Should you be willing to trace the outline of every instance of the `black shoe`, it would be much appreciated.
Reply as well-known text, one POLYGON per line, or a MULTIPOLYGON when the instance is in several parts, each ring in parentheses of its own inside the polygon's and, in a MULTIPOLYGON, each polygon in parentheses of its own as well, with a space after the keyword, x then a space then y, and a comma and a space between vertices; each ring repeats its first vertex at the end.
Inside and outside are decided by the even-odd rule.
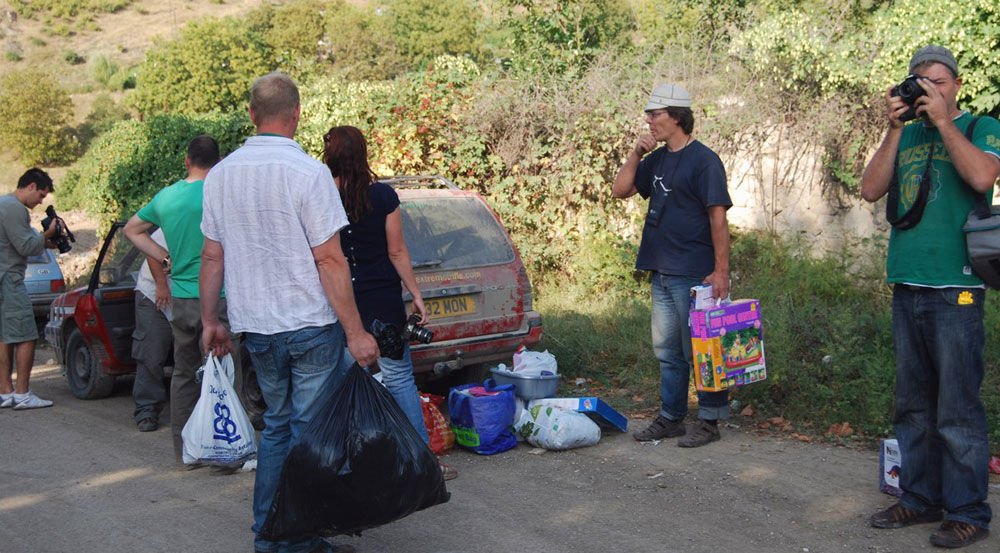
POLYGON ((968 523, 950 520, 945 520, 939 528, 930 535, 930 543, 936 546, 946 548, 960 548, 984 539, 989 536, 989 530, 974 526, 968 523))
POLYGON ((869 522, 872 527, 884 529, 892 529, 901 528, 917 524, 933 523, 940 521, 943 517, 943 512, 939 509, 932 509, 921 513, 903 506, 898 502, 887 509, 878 512, 871 516, 869 522))
POLYGON ((721 435, 717 425, 713 425, 700 418, 693 426, 693 430, 689 433, 676 444, 680 447, 691 448, 703 446, 721 439, 721 435))
POLYGON ((154 431, 158 429, 158 421, 153 418, 144 418, 137 423, 137 427, 140 432, 150 432, 154 431))
POLYGON ((685 434, 686 430, 683 421, 672 421, 661 415, 659 415, 643 430, 633 434, 634 439, 638 441, 648 441, 681 436, 685 434))

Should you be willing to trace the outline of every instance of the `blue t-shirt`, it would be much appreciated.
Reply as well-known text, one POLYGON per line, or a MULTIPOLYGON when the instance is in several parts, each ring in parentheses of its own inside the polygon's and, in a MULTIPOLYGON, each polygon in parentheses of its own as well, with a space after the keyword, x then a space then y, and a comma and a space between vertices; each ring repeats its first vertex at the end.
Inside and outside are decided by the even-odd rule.
POLYGON ((386 217, 399 207, 400 203, 398 196, 391 186, 378 181, 368 188, 371 209, 358 221, 349 225, 340 231, 341 245, 350 267, 355 298, 364 327, 370 331, 372 321, 377 319, 384 323, 396 325, 397 329, 402 329, 406 319, 402 293, 401 279, 389 257, 386 233, 386 217))
POLYGON ((732 203, 727 189, 725 169, 718 155, 699 141, 694 141, 678 152, 671 152, 665 147, 658 148, 640 162, 635 179, 635 187, 641 196, 650 200, 636 264, 636 269, 656 271, 668 275, 702 278, 714 272, 714 254, 708 210, 712 206, 731 207, 732 203))

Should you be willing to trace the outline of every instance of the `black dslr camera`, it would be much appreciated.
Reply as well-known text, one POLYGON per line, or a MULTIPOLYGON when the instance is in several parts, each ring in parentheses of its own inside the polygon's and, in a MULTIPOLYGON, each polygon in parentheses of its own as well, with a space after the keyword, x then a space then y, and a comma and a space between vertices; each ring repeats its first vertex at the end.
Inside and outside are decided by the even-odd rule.
POLYGON ((926 94, 925 90, 916 81, 927 78, 917 74, 910 74, 898 85, 893 88, 891 92, 891 96, 900 97, 910 108, 899 117, 900 121, 909 121, 917 118, 915 103, 918 98, 926 94))
POLYGON ((417 341, 421 343, 429 343, 433 338, 433 332, 418 324, 421 319, 420 314, 411 314, 404 325, 404 329, 400 331, 393 325, 383 323, 378 320, 373 320, 371 330, 382 356, 396 360, 402 359, 404 344, 410 341, 417 341))
POLYGON ((41 221, 42 229, 47 231, 51 224, 56 224, 56 234, 52 239, 61 254, 69 252, 72 248, 70 242, 75 242, 75 237, 63 221, 57 214, 53 205, 49 205, 44 213, 48 216, 41 221))

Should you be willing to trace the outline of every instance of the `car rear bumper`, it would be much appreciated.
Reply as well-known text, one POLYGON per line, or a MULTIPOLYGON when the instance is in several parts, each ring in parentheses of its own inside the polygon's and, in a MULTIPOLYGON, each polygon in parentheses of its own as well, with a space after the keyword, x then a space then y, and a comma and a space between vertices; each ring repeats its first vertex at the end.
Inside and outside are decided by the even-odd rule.
POLYGON ((438 376, 466 366, 506 361, 510 364, 514 352, 522 345, 529 348, 540 341, 542 333, 541 315, 535 312, 530 312, 525 314, 521 328, 513 331, 418 345, 411 344, 411 349, 415 373, 431 372, 438 376))
POLYGON ((53 301, 61 293, 36 293, 32 294, 29 294, 33 309, 34 315, 37 318, 44 318, 48 317, 50 307, 53 301))
POLYGON ((54 351, 56 360, 60 363, 62 363, 64 359, 64 345, 62 342, 62 335, 61 331, 62 321, 50 320, 49 321, 44 328, 44 339, 50 344, 54 351))

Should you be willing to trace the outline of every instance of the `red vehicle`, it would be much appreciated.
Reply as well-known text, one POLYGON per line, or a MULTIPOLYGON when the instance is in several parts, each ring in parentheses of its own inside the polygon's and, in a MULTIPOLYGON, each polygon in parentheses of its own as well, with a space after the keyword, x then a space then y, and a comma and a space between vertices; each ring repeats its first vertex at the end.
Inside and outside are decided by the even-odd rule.
MULTIPOLYGON (((433 378, 468 368, 467 380, 479 380, 489 365, 509 360, 520 345, 530 347, 540 342, 542 331, 542 317, 532 309, 532 293, 527 273, 510 238, 495 213, 477 193, 462 190, 443 177, 399 177, 383 179, 397 189, 401 202, 404 236, 431 321, 425 326, 435 334, 432 343, 410 345, 416 373, 433 378)), ((71 392, 80 399, 103 398, 111 393, 116 376, 134 373, 135 362, 131 355, 131 339, 134 328, 134 288, 138 271, 145 258, 128 241, 120 230, 125 223, 115 223, 108 233, 87 286, 59 295, 52 303, 45 335, 64 367, 71 392)), ((259 404, 259 394, 248 355, 244 355, 244 367, 236 387, 252 416, 251 404, 259 404)))

